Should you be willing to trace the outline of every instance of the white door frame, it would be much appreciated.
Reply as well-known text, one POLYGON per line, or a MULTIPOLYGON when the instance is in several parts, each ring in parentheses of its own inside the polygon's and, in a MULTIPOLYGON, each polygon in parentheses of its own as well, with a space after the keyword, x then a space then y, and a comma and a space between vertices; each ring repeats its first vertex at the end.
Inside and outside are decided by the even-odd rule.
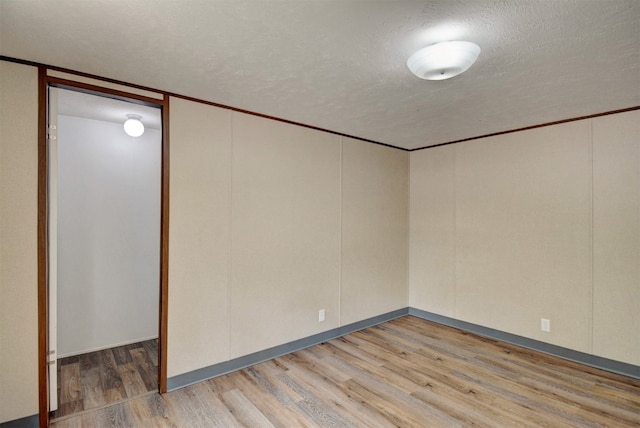
POLYGON ((50 86, 48 97, 49 102, 47 132, 48 168, 48 192, 49 196, 48 207, 48 255, 49 277, 49 343, 48 355, 49 381, 49 410, 53 411, 58 408, 57 385, 57 270, 57 217, 58 169, 57 112, 57 89, 50 86))

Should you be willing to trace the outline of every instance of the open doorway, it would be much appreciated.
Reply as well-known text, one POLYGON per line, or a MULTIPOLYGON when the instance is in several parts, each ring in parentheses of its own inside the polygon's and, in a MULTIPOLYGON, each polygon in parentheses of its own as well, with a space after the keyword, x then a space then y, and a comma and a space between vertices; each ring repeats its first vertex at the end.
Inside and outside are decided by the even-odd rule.
POLYGON ((159 108, 74 90, 49 87, 48 185, 49 221, 49 346, 52 352, 49 378, 51 418, 62 418, 71 414, 112 404, 158 390, 158 334, 161 248, 162 118, 159 108), (140 117, 146 129, 141 136, 133 137, 124 132, 123 123, 131 113, 140 117))

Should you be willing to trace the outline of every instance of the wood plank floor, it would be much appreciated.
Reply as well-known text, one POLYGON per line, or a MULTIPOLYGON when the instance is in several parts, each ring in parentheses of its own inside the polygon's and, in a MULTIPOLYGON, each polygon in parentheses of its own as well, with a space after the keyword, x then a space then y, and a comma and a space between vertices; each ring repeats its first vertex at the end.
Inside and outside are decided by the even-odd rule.
POLYGON ((640 427, 640 381, 442 326, 410 316, 401 318, 226 375, 162 395, 153 394, 55 423, 55 427, 240 427, 443 427, 466 426, 493 427, 601 427, 640 427))
POLYGON ((157 339, 146 341, 99 351, 58 359, 58 409, 51 413, 51 419, 57 419, 88 410, 103 407, 147 394, 158 390, 157 370, 157 339))

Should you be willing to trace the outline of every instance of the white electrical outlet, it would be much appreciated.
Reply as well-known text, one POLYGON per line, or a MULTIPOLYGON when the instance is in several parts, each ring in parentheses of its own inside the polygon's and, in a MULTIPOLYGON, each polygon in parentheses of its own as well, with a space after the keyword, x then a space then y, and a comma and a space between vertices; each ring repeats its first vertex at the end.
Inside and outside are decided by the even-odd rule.
POLYGON ((318 313, 318 320, 319 322, 323 322, 325 319, 325 309, 320 309, 318 313))
POLYGON ((548 319, 542 318, 541 321, 541 330, 545 332, 550 332, 550 320, 548 319))

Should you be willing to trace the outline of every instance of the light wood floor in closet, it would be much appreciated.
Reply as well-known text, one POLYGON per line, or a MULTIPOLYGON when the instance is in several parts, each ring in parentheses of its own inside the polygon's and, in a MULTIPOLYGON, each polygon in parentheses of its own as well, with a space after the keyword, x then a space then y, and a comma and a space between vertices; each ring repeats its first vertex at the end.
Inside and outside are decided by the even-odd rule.
POLYGON ((144 395, 158 390, 158 361, 157 339, 137 343, 60 359, 58 363, 58 409, 51 414, 52 419, 60 418, 86 410, 100 408, 108 405, 144 395))
POLYGON ((423 427, 479 426, 484 427, 591 427, 595 426, 640 427, 640 381, 595 369, 508 344, 466 333, 409 316, 401 318, 242 370, 162 395, 153 394, 55 423, 55 427, 145 427, 149 426, 170 427, 423 427))

